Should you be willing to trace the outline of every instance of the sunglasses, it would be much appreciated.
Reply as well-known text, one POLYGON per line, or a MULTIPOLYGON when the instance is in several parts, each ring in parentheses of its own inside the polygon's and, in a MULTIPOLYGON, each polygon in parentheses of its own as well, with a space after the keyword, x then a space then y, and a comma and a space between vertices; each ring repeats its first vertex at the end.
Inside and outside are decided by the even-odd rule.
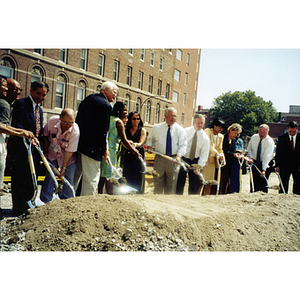
POLYGON ((132 118, 132 120, 140 120, 140 118, 134 118, 136 117, 132 118))

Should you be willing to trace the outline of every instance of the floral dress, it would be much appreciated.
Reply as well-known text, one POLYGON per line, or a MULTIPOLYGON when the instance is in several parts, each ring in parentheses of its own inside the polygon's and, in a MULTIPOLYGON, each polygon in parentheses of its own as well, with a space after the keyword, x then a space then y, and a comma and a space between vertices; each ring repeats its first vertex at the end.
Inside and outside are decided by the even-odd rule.
MULTIPOLYGON (((121 139, 120 139, 116 125, 116 122, 121 119, 117 118, 119 117, 111 116, 110 119, 110 123, 108 133, 108 143, 110 158, 111 162, 114 167, 117 167, 117 154, 119 146, 121 139)), ((101 177, 109 178, 112 177, 116 177, 115 173, 112 176, 111 170, 109 164, 102 160, 101 165, 101 177)))

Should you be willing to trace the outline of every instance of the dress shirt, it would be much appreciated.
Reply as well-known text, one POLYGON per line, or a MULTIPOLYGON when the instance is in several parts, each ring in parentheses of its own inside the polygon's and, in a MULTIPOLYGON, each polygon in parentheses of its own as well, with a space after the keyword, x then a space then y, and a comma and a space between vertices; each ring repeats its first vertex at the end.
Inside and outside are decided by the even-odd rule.
MULTIPOLYGON (((203 129, 202 129, 198 131, 197 132, 197 143, 195 155, 198 159, 198 164, 204 167, 205 164, 208 158, 210 146, 210 142, 208 137, 206 133, 205 133, 203 129)), ((187 149, 185 154, 184 157, 189 158, 189 154, 191 149, 192 142, 195 131, 194 126, 192 126, 184 129, 186 134, 187 142, 187 149)))
MULTIPOLYGON (((168 126, 166 122, 155 125, 150 132, 147 141, 146 145, 151 147, 155 146, 155 150, 163 154, 166 154, 166 141, 168 126)), ((185 130, 179 124, 175 123, 170 126, 172 142, 172 155, 179 155, 183 156, 186 152, 187 143, 186 138, 185 130)))
POLYGON ((68 165, 72 164, 76 161, 76 157, 75 152, 77 151, 79 138, 79 128, 76 123, 62 134, 61 123, 59 116, 54 116, 48 119, 46 126, 44 128, 44 137, 48 137, 49 143, 48 154, 48 158, 50 162, 57 160, 59 167, 61 167, 64 159, 65 151, 74 153, 68 165))
MULTIPOLYGON (((268 135, 267 134, 266 138, 262 139, 261 159, 262 163, 262 169, 265 171, 268 167, 269 162, 270 162, 273 157, 274 147, 275 145, 273 139, 268 135)), ((248 152, 248 156, 253 159, 256 159, 257 153, 258 143, 259 145, 260 139, 259 134, 254 134, 251 138, 250 140, 247 148, 248 152)))

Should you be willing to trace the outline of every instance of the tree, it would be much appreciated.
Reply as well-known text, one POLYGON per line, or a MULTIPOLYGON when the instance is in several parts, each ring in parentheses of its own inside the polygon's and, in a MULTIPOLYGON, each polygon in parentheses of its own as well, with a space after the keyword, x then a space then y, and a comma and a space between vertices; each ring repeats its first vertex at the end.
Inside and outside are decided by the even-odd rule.
POLYGON ((248 90, 244 92, 237 91, 232 94, 230 91, 214 99, 212 107, 209 111, 210 116, 214 118, 219 117, 226 122, 226 128, 230 126, 233 123, 240 123, 243 127, 243 131, 241 135, 246 136, 246 135, 250 136, 257 132, 259 125, 269 122, 276 122, 278 119, 278 114, 271 101, 266 102, 260 97, 255 95, 255 91, 248 90))

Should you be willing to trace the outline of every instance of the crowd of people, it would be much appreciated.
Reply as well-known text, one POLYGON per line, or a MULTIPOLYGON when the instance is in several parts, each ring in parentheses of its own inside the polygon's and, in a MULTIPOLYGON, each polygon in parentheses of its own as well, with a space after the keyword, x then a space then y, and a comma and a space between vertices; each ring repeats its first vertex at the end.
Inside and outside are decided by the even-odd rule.
MULTIPOLYGON (((241 168, 245 168, 245 162, 252 166, 253 180, 251 184, 251 192, 256 191, 268 192, 266 181, 270 173, 270 164, 274 161, 283 183, 279 192, 288 191, 290 174, 294 179, 293 193, 300 194, 300 135, 297 122, 288 123, 287 132, 279 136, 276 151, 273 139, 268 135, 269 125, 261 124, 257 133, 252 136, 246 150, 241 139, 242 126, 236 122, 228 127, 222 119, 216 117, 209 128, 204 129, 206 115, 194 114, 193 125, 185 129, 176 122, 177 112, 173 107, 166 108, 164 115, 166 121, 154 125, 147 137, 140 114, 136 111, 128 113, 126 104, 118 101, 112 106, 118 94, 118 88, 113 82, 104 82, 99 93, 89 95, 80 103, 77 114, 70 108, 63 109, 60 115, 50 117, 43 129, 43 112, 41 105, 49 92, 49 86, 43 82, 32 82, 29 96, 23 99, 19 99, 22 88, 17 80, 0 77, 0 182, 2 186, 5 168, 9 168, 11 172, 12 201, 14 213, 19 216, 28 208, 27 203, 33 196, 32 171, 28 162, 28 152, 23 139, 32 141, 32 156, 37 174, 46 174, 41 190, 40 199, 44 204, 52 200, 54 191, 54 181, 46 171, 45 166, 40 164, 40 154, 35 147, 40 146, 48 160, 59 172, 59 177, 67 179, 76 191, 77 195, 93 195, 97 193, 114 194, 113 184, 110 179, 118 176, 112 168, 121 168, 128 185, 132 187, 139 193, 144 193, 145 185, 142 165, 145 158, 145 150, 156 153, 153 167, 157 176, 154 176, 154 194, 183 194, 187 176, 189 181, 188 194, 226 194, 240 191, 240 180, 241 168), (216 182, 219 184, 204 184, 199 173, 206 182, 216 182), (227 126, 227 131, 223 136, 222 132, 227 126)), ((60 194, 55 196, 65 200, 73 195, 65 185, 60 194)))

